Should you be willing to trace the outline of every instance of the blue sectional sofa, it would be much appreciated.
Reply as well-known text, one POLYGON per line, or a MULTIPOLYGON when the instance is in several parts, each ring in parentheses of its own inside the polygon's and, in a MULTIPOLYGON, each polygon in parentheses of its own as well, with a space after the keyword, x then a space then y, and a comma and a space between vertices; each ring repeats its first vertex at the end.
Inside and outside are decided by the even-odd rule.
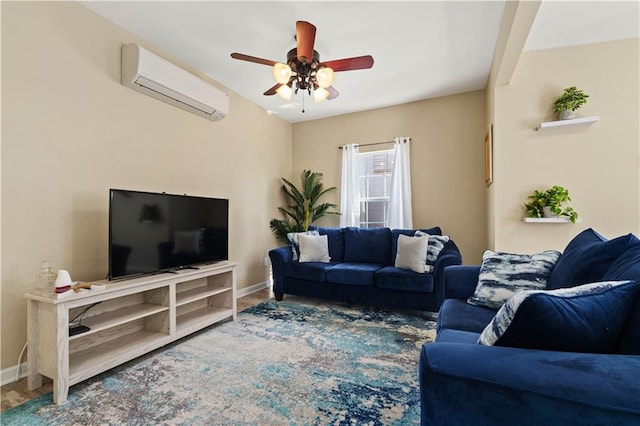
MULTIPOLYGON (((443 282, 443 271, 447 265, 460 265, 462 261, 460 251, 451 239, 445 244, 437 259, 431 273, 418 273, 411 270, 394 267, 399 235, 413 236, 416 231, 384 228, 357 228, 353 227, 339 228, 310 227, 321 235, 326 235, 328 240, 328 252, 331 259, 328 263, 315 262, 301 263, 293 259, 293 252, 291 246, 285 246, 274 249, 269 252, 272 265, 273 289, 277 300, 282 300, 284 294, 323 298, 375 306, 425 310, 437 312, 444 297, 443 282)), ((420 230, 431 235, 442 235, 442 230, 438 227, 420 230)))
MULTIPOLYGON (((439 312, 436 341, 423 346, 420 357, 419 377, 421 392, 422 425, 640 425, 640 240, 631 234, 608 240, 590 228, 579 234, 569 243, 553 268, 546 284, 548 289, 569 288, 564 292, 569 293, 590 282, 633 280, 615 288, 618 293, 608 290, 596 296, 590 295, 572 298, 564 320, 544 329, 543 342, 531 343, 532 333, 521 333, 492 346, 478 344, 479 336, 496 315, 496 310, 467 303, 478 282, 480 266, 453 266, 446 269, 444 276, 445 299, 439 312), (593 338, 592 331, 605 322, 603 347, 594 351, 550 350, 545 346, 579 345, 593 338), (589 319, 578 324, 579 330, 559 341, 558 334, 574 321, 585 306, 589 319), (590 296, 600 298, 597 305, 590 296)), ((508 327, 515 333, 529 326, 535 328, 548 317, 558 314, 549 304, 535 315, 520 316, 521 304, 508 327)), ((513 305, 514 296, 504 305, 513 305)), ((539 297, 549 297, 544 290, 539 297)))

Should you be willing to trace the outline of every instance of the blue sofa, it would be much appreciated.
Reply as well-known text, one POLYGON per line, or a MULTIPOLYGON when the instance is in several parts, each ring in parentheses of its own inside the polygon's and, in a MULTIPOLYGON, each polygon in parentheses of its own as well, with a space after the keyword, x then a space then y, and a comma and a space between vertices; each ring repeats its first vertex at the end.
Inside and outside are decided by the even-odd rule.
MULTIPOLYGON (((606 353, 583 353, 502 346, 486 346, 477 343, 480 335, 496 314, 495 310, 465 302, 474 293, 481 266, 451 266, 444 273, 445 299, 439 312, 436 341, 423 346, 420 357, 419 376, 421 392, 421 420, 423 425, 636 425, 640 425, 640 289, 640 240, 631 234, 608 240, 591 229, 587 229, 574 238, 567 246, 554 267, 547 282, 547 289, 577 286, 592 282, 632 280, 639 284, 625 284, 629 288, 635 287, 635 296, 625 297, 630 314, 621 319, 623 325, 622 332, 612 338, 615 343, 606 353)), ((549 327, 549 333, 555 333, 554 327, 549 327)), ((590 330, 591 322, 583 327, 590 330)), ((525 320, 537 321, 539 317, 525 320)))
MULTIPOLYGON (((416 231, 384 228, 357 228, 353 227, 339 228, 310 227, 310 230, 317 230, 320 235, 327 235, 329 256, 332 260, 328 263, 313 262, 303 263, 294 260, 291 247, 285 246, 274 249, 269 252, 272 265, 273 289, 277 300, 282 300, 284 294, 288 294, 336 300, 375 306, 423 310, 437 312, 444 297, 443 282, 443 271, 447 265, 460 265, 462 261, 460 252, 452 240, 448 241, 440 253, 431 273, 420 273, 394 267, 399 235, 413 236, 416 231)), ((442 235, 442 230, 438 227, 420 230, 432 235, 442 235)))

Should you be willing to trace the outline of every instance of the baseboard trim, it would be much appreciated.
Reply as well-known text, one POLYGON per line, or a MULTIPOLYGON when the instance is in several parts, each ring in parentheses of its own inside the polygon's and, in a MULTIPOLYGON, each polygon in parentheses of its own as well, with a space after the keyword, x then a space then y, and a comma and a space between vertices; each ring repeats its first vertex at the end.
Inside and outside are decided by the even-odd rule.
MULTIPOLYGON (((273 283, 269 280, 247 287, 241 289, 236 292, 236 297, 238 298, 246 296, 259 291, 266 288, 270 288, 273 283)), ((0 385, 4 386, 5 385, 16 381, 16 375, 17 365, 13 365, 4 369, 0 371, 0 385)), ((27 363, 22 363, 19 368, 20 372, 20 376, 19 379, 26 377, 27 373, 27 363)))
POLYGON ((266 288, 270 288, 272 284, 273 283, 269 280, 270 281, 265 281, 254 285, 237 290, 236 294, 236 298, 240 298, 261 290, 266 288))
MULTIPOLYGON (((17 365, 15 365, 4 369, 0 371, 0 385, 4 386, 4 385, 15 382, 16 380, 17 365)), ((23 378, 27 376, 27 366, 26 362, 21 364, 19 368, 20 374, 19 379, 23 378)))

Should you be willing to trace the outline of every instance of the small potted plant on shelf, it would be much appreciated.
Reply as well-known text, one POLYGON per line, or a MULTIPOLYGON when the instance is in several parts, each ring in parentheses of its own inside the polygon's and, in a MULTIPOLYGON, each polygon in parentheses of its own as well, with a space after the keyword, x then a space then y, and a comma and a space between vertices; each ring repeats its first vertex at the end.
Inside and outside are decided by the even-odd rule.
POLYGON ((575 117, 575 111, 587 102, 588 95, 583 91, 574 86, 565 88, 563 94, 554 101, 553 106, 553 110, 557 113, 560 120, 570 119, 575 117))
POLYGON ((524 205, 528 217, 535 218, 561 217, 562 216, 567 217, 572 223, 576 223, 579 214, 571 207, 564 207, 566 202, 571 201, 568 190, 561 186, 556 185, 547 190, 543 191, 535 190, 528 198, 532 200, 524 205))

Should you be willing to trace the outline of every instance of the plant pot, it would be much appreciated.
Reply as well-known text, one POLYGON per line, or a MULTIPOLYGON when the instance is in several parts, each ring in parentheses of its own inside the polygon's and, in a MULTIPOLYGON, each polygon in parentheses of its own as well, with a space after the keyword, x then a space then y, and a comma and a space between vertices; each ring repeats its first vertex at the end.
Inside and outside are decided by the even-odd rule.
POLYGON ((559 120, 566 120, 575 118, 575 111, 569 110, 563 110, 558 112, 558 116, 559 120))
POLYGON ((544 208, 543 206, 543 217, 546 218, 557 218, 558 216, 558 215, 552 212, 550 207, 549 206, 545 206, 544 208))

